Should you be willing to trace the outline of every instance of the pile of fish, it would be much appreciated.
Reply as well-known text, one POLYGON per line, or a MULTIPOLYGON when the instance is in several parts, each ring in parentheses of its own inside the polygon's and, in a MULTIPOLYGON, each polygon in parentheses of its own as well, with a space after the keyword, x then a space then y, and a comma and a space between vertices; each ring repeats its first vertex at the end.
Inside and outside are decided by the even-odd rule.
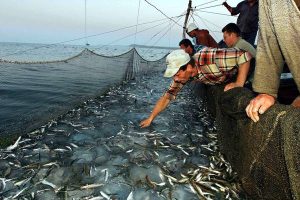
POLYGON ((155 74, 149 75, 110 89, 106 94, 97 98, 86 102, 57 119, 50 121, 45 125, 34 131, 19 137, 15 143, 0 151, 0 196, 4 199, 85 199, 95 200, 102 199, 152 200, 167 199, 187 200, 200 199, 240 199, 240 193, 236 175, 229 164, 218 151, 216 130, 213 122, 201 101, 195 98, 191 93, 191 89, 187 86, 172 104, 154 122, 149 128, 143 129, 139 128, 139 122, 148 116, 157 100, 168 86, 170 80, 161 78, 161 74, 155 74))

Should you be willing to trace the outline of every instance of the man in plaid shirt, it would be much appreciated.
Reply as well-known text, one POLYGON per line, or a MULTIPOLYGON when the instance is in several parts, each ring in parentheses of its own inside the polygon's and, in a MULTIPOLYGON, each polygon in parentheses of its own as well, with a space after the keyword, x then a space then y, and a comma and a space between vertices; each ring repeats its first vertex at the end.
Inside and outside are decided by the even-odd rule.
POLYGON ((235 87, 243 87, 246 80, 250 65, 250 61, 252 57, 250 53, 235 48, 227 49, 222 49, 206 47, 195 53, 192 57, 182 49, 171 52, 166 59, 167 68, 164 74, 164 77, 173 77, 172 83, 166 92, 158 101, 149 117, 141 122, 140 125, 143 128, 149 126, 158 114, 164 110, 169 104, 171 100, 174 100, 181 89, 188 81, 197 79, 196 80, 206 84, 214 85, 229 82, 236 74, 236 81, 229 83, 225 86, 224 91, 230 90, 235 87))

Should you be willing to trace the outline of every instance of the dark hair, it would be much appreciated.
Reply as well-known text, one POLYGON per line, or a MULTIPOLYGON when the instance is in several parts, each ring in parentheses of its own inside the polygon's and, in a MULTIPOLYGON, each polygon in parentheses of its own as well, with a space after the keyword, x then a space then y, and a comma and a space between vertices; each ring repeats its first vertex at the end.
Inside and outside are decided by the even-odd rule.
POLYGON ((184 45, 186 47, 190 46, 193 50, 194 49, 194 45, 192 43, 189 39, 183 39, 179 42, 179 46, 184 45))
POLYGON ((223 34, 225 31, 229 33, 234 33, 238 35, 236 36, 240 36, 241 32, 238 26, 234 23, 230 23, 226 25, 222 30, 223 34))

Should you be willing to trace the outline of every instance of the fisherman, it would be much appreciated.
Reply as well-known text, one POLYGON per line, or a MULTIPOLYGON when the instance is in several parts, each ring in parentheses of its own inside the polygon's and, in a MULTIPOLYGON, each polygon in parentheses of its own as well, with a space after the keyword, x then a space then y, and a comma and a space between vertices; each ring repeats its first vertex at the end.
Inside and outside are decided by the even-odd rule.
POLYGON ((222 29, 223 35, 223 39, 227 46, 227 47, 232 48, 238 48, 245 51, 249 52, 253 58, 252 60, 251 58, 250 68, 248 74, 248 78, 247 78, 249 85, 248 85, 251 89, 251 83, 249 83, 253 81, 253 75, 255 67, 255 64, 256 50, 250 43, 240 37, 241 32, 238 26, 234 23, 229 23, 222 29))
POLYGON ((254 59, 256 56, 256 49, 250 43, 245 40, 240 36, 241 32, 238 26, 234 23, 229 23, 222 29, 223 35, 223 39, 226 44, 229 48, 233 48, 235 47, 243 50, 249 52, 252 56, 254 59))
POLYGON ((184 85, 190 80, 196 79, 205 84, 215 85, 229 82, 235 74, 236 76, 236 81, 229 83, 225 86, 224 91, 230 90, 235 87, 243 87, 244 83, 245 83, 250 64, 251 54, 234 48, 228 49, 219 49, 206 47, 198 52, 192 57, 182 49, 171 52, 166 59, 167 68, 164 74, 164 77, 173 77, 171 85, 164 95, 158 100, 152 112, 147 119, 143 120, 140 124, 141 128, 148 127, 159 113, 163 111, 176 96, 184 85))
POLYGON ((258 0, 245 0, 241 2, 235 7, 232 7, 228 5, 226 1, 223 4, 231 14, 232 15, 239 15, 237 20, 237 24, 241 31, 241 37, 247 41, 252 45, 254 45, 254 44, 258 29, 258 0))
MULTIPOLYGON (((259 93, 259 95, 252 99, 246 109, 247 115, 256 123, 259 119, 259 114, 263 114, 267 110, 275 103, 277 96, 278 89, 280 81, 280 76, 285 62, 286 62, 291 72, 299 92, 300 90, 300 66, 299 68, 300 58, 299 54, 300 50, 300 43, 299 39, 300 35, 300 28, 299 24, 300 20, 300 14, 299 10, 300 4, 300 0, 276 0, 276 2, 269 0, 260 1, 259 10, 259 17, 260 19, 259 34, 256 61, 256 70, 255 70, 253 87, 254 91, 259 93)), ((300 95, 293 101, 292 106, 300 108, 300 95)))
POLYGON ((203 47, 210 47, 217 48, 218 46, 217 42, 214 39, 209 33, 209 31, 204 29, 198 29, 198 28, 194 23, 190 23, 192 24, 189 24, 186 31, 188 35, 192 38, 193 38, 193 43, 194 41, 195 46, 200 45, 203 47))
POLYGON ((193 56, 196 52, 200 51, 203 47, 200 45, 201 46, 197 45, 195 49, 195 47, 189 39, 182 39, 179 43, 179 47, 182 49, 191 56, 193 56))

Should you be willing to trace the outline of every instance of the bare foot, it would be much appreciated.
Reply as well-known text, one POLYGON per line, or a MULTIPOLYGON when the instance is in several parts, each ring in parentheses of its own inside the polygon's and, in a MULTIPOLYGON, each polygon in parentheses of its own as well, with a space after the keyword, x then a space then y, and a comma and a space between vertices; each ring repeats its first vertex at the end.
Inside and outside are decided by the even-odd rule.
POLYGON ((300 96, 299 96, 297 97, 296 97, 294 101, 293 101, 291 105, 294 107, 299 108, 300 108, 300 96))

